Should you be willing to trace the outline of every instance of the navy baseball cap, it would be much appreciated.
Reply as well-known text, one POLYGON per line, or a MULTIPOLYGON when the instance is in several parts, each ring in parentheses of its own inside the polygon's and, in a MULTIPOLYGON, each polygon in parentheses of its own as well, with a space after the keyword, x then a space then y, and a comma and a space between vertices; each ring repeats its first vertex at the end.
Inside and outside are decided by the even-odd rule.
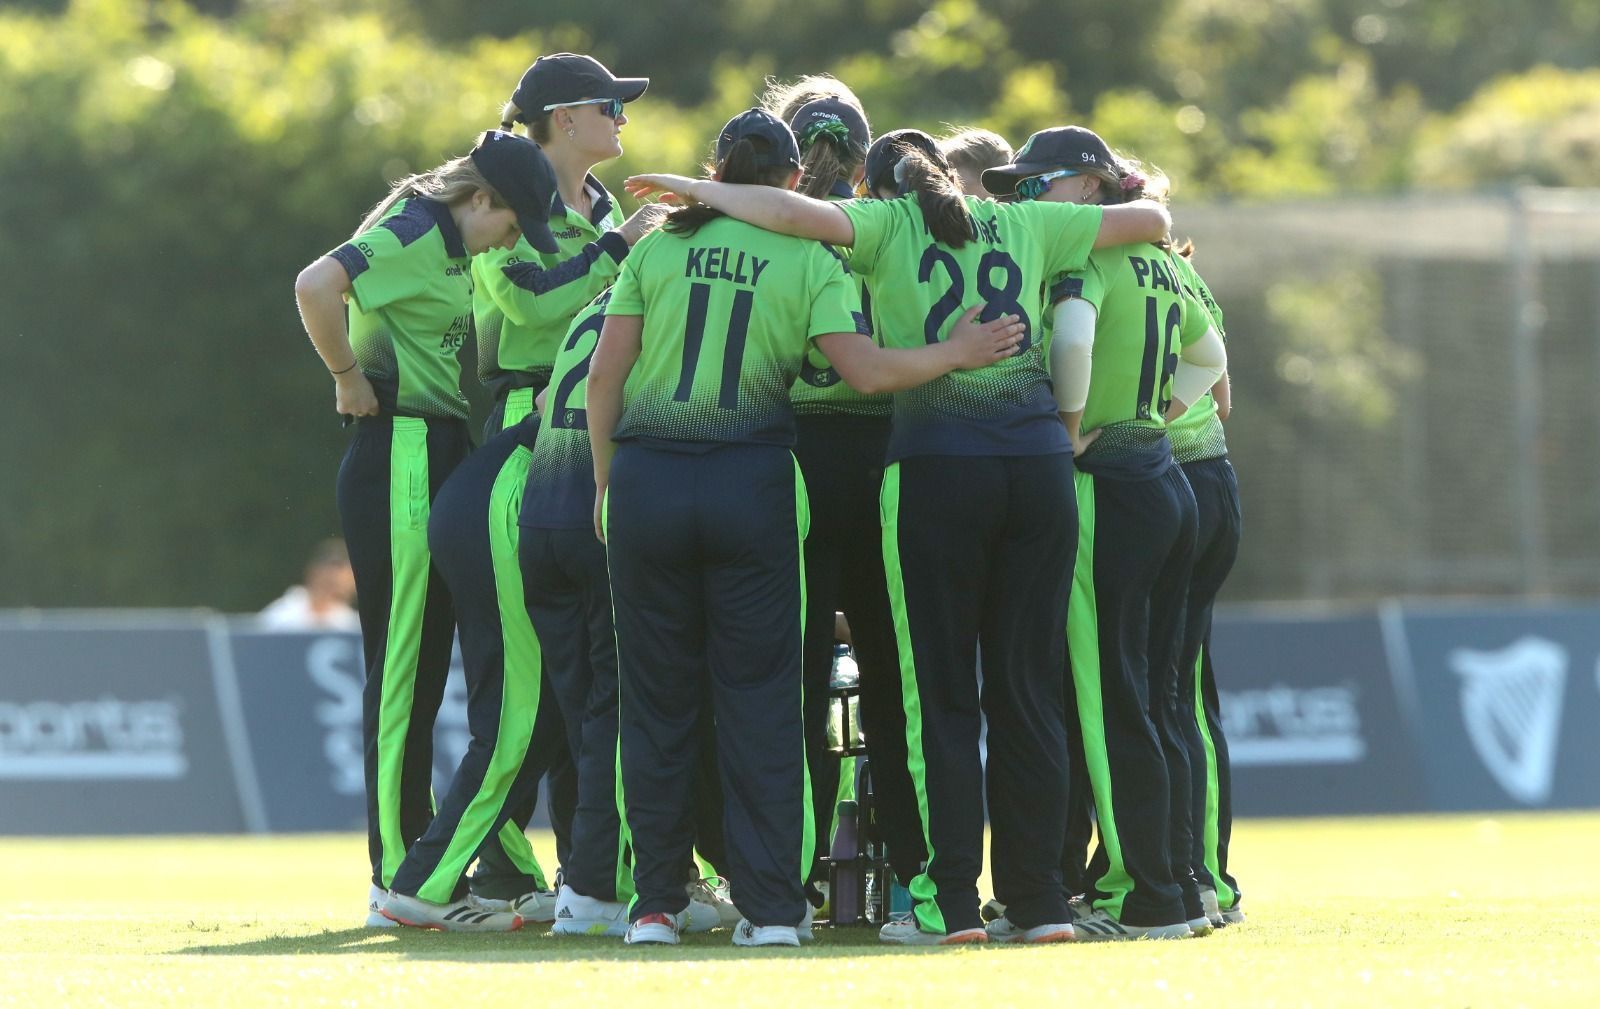
POLYGON ((931 135, 915 129, 900 129, 882 135, 872 145, 868 152, 865 163, 867 192, 875 196, 879 189, 889 189, 899 191, 900 186, 893 174, 895 166, 899 163, 907 149, 914 149, 924 154, 937 165, 946 171, 950 170, 948 159, 939 151, 937 143, 931 135))
POLYGON ((985 170, 982 175, 983 186, 991 193, 998 195, 1012 194, 1020 180, 1062 169, 1096 168, 1116 176, 1121 174, 1115 158, 1108 146, 1096 133, 1075 125, 1041 131, 1031 135, 1014 157, 1012 163, 985 170))
POLYGON ((531 140, 499 130, 491 130, 484 133, 470 155, 474 165, 513 211, 524 236, 535 249, 547 253, 558 253, 559 247, 549 225, 549 214, 558 190, 554 169, 540 147, 531 140))
POLYGON ((801 147, 808 147, 819 139, 826 137, 861 148, 867 148, 871 142, 870 130, 862 113, 855 107, 837 98, 828 97, 807 103, 796 111, 789 124, 801 147))
POLYGON ((752 108, 732 118, 724 127, 718 137, 715 154, 717 163, 722 163, 735 143, 743 139, 756 140, 756 163, 758 167, 773 167, 784 166, 800 169, 800 154, 797 141, 789 127, 776 117, 759 108, 752 108))
POLYGON ((649 86, 649 78, 617 78, 602 64, 590 56, 567 53, 558 53, 540 57, 525 72, 510 101, 519 109, 517 120, 526 123, 544 114, 545 106, 605 98, 618 99, 626 103, 639 98, 649 86))

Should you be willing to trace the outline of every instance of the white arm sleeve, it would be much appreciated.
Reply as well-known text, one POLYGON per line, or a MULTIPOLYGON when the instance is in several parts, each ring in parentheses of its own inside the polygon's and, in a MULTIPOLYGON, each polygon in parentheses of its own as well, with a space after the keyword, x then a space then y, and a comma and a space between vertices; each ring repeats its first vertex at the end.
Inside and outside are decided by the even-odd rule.
POLYGON ((1050 356, 1050 366, 1058 412, 1073 412, 1082 410, 1086 404, 1091 375, 1091 367, 1097 312, 1092 304, 1074 297, 1054 307, 1050 356))
POLYGON ((1173 397, 1185 404, 1192 404, 1205 395, 1224 373, 1227 365, 1226 348, 1222 339, 1214 328, 1208 328, 1203 337, 1183 349, 1173 379, 1173 397))

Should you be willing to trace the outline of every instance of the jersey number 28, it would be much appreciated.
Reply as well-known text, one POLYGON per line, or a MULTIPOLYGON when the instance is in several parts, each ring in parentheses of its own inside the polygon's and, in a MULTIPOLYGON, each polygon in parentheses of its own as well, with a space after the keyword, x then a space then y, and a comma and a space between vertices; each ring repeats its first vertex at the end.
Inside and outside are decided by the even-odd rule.
MULTIPOLYGON (((1000 250, 991 250, 982 257, 978 265, 977 293, 985 301, 985 308, 978 318, 981 323, 991 321, 1005 314, 1018 315, 1024 327, 1023 338, 1016 352, 1020 353, 1031 348, 1032 323, 1029 315, 1019 302, 1023 286, 1022 270, 1008 253, 1000 250), (1004 270, 1003 286, 995 286, 993 274, 997 270, 1004 270)), ((932 344, 940 342, 940 334, 947 322, 961 311, 966 296, 965 278, 955 257, 935 244, 927 248, 919 264, 918 279, 920 283, 931 283, 936 266, 942 267, 950 282, 950 287, 931 307, 924 323, 925 342, 932 344)))

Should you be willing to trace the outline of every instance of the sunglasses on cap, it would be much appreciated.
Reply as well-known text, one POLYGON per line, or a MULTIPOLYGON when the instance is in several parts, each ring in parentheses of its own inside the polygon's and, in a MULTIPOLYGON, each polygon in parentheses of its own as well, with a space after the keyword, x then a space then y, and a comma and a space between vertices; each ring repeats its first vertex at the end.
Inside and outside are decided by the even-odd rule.
POLYGON ((601 105, 600 111, 602 115, 613 120, 622 116, 624 103, 620 98, 598 98, 587 100, 552 104, 544 106, 543 111, 550 112, 556 109, 589 105, 601 105))
POLYGON ((1082 174, 1075 170, 1061 170, 1027 178, 1018 182, 1015 190, 1018 197, 1023 200, 1033 200, 1037 199, 1050 190, 1052 182, 1057 179, 1082 174))

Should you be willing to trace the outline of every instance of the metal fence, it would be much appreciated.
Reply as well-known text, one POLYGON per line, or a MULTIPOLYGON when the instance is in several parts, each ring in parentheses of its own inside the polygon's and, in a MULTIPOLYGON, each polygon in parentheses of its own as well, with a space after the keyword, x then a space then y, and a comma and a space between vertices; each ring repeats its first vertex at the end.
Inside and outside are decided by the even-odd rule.
POLYGON ((1233 599, 1368 598, 1390 595, 1597 595, 1600 587, 1600 191, 1522 189, 1491 195, 1175 207, 1176 230, 1196 241, 1195 262, 1226 312, 1236 413, 1227 426, 1230 451, 1239 473, 1246 515, 1245 543, 1227 595, 1233 599))

